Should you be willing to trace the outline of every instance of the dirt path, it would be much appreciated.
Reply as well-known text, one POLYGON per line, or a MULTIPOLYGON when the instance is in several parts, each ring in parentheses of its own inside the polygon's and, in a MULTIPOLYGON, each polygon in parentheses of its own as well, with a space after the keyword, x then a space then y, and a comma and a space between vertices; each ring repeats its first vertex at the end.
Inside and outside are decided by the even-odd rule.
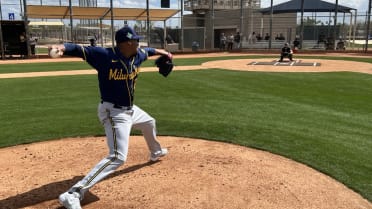
MULTIPOLYGON (((0 79, 9 78, 16 78, 37 77, 56 76, 77 75, 85 75, 96 74, 96 70, 95 70, 89 69, 91 70, 78 70, 62 71, 58 71, 38 72, 16 73, 8 73, 0 74, 0 79)), ((178 71, 183 70, 195 70, 206 69, 206 67, 200 66, 179 66, 174 69, 178 71)), ((147 72, 155 71, 159 70, 155 67, 147 67, 139 69, 142 72, 147 72)))
MULTIPOLYGON (((170 209, 202 208, 207 209, 253 209, 257 208, 274 209, 280 208, 293 209, 372 209, 372 204, 359 195, 333 179, 309 167, 277 155, 244 147, 228 144, 187 138, 167 137, 160 137, 161 143, 170 150, 170 154, 157 163, 149 165, 146 145, 142 137, 131 137, 128 162, 107 179, 93 187, 82 203, 84 209, 109 208, 129 208, 138 209, 142 208, 153 209, 157 208, 170 209)), ((0 149, 0 160, 2 167, 0 171, 0 208, 26 208, 30 209, 61 208, 56 198, 74 183, 82 178, 107 152, 106 143, 104 137, 64 139, 18 146, 0 149)), ((229 61, 215 61, 204 63, 200 66, 177 66, 175 70, 183 70, 217 68, 236 70, 280 72, 316 72, 349 71, 364 73, 372 73, 372 64, 343 61, 331 61, 321 60, 321 67, 308 67, 248 66, 249 59, 229 61)), ((95 70, 83 70, 79 71, 68 71, 33 73, 0 74, 2 78, 88 74, 95 74, 95 70)), ((158 70, 155 68, 141 68, 144 72, 158 70)))
MULTIPOLYGON (((372 74, 372 64, 359 62, 339 60, 307 59, 296 59, 305 62, 317 62, 322 64, 318 67, 310 66, 287 66, 249 65, 247 64, 256 61, 269 62, 274 60, 271 58, 263 58, 261 59, 244 59, 222 60, 206 62, 199 66, 176 66, 174 70, 176 71, 185 70, 196 70, 214 68, 220 68, 233 70, 267 72, 354 72, 372 74)), ((0 74, 0 78, 13 78, 30 77, 53 76, 73 75, 96 74, 95 70, 91 70, 87 69, 88 70, 58 71, 41 72, 19 73, 10 73, 0 74)), ((79 58, 59 58, 61 59, 21 60, 10 60, 0 61, 0 64, 23 63, 27 63, 27 61, 34 62, 60 62, 83 61, 79 58)), ((243 55, 238 53, 212 53, 199 56, 204 57, 231 56, 236 56, 243 55)), ((140 69, 143 72, 157 71, 157 68, 153 67, 144 67, 140 69)), ((194 57, 197 55, 179 55, 178 58, 185 58, 194 57)), ((333 54, 327 54, 327 56, 336 56, 333 54)), ((360 57, 362 56, 354 55, 356 57, 360 57)))

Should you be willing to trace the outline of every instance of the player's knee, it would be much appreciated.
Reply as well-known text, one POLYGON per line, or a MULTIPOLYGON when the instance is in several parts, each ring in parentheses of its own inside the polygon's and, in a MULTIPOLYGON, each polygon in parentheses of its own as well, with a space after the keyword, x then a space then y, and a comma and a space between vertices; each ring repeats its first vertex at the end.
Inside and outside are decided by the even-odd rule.
POLYGON ((153 118, 151 118, 151 119, 148 123, 150 126, 155 127, 156 125, 156 120, 153 118))
POLYGON ((156 127, 156 120, 153 118, 151 118, 145 122, 143 122, 139 124, 135 124, 133 127, 136 129, 138 129, 142 131, 143 132, 150 132, 148 131, 152 132, 156 127))
POLYGON ((144 125, 142 126, 142 130, 150 128, 152 129, 156 127, 156 120, 153 118, 152 118, 141 125, 144 125))

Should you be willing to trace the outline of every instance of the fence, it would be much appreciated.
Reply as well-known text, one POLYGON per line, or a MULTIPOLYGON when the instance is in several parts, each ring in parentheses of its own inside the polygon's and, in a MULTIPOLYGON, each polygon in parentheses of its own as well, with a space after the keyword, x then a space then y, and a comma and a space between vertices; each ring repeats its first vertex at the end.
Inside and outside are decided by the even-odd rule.
MULTIPOLYGON (((293 41, 297 38, 300 39, 301 29, 301 19, 300 14, 273 14, 272 22, 271 37, 270 36, 270 15, 263 15, 257 10, 244 10, 242 17, 239 10, 232 11, 215 11, 214 16, 207 12, 202 15, 190 15, 183 17, 185 26, 197 25, 206 27, 206 49, 219 49, 219 35, 223 33, 226 34, 240 32, 242 36, 241 40, 242 42, 241 47, 249 49, 258 49, 279 48, 287 42, 293 45, 293 41)), ((366 46, 366 40, 367 34, 371 34, 371 28, 367 33, 367 13, 362 13, 356 14, 355 12, 351 13, 339 13, 337 17, 337 23, 334 27, 334 14, 324 13, 305 13, 303 23, 303 43, 302 47, 305 49, 328 49, 332 48, 339 42, 343 42, 348 49, 363 50, 366 46)))
MULTIPOLYGON (((153 47, 165 47, 173 51, 180 50, 193 50, 196 45, 198 50, 215 50, 220 48, 220 34, 235 34, 240 31, 241 37, 241 47, 248 49, 258 49, 279 48, 286 42, 292 44, 296 37, 299 38, 301 29, 300 24, 300 14, 273 14, 272 27, 270 30, 270 15, 262 15, 258 9, 244 9, 241 14, 240 8, 231 10, 218 10, 213 13, 208 10, 199 11, 198 13, 187 13, 181 18, 179 13, 165 21, 155 21, 151 22, 151 28, 150 37, 147 37, 146 25, 146 21, 114 20, 114 31, 127 24, 133 26, 144 38, 141 44, 144 46, 149 44, 153 47)), ((335 40, 344 40, 348 49, 363 50, 366 46, 366 37, 370 37, 371 31, 367 31, 367 12, 354 13, 353 14, 345 13, 339 13, 337 19, 337 26, 334 28, 334 14, 326 13, 305 13, 304 16, 303 40, 302 47, 306 49, 327 49, 326 41, 335 40), (333 37, 334 31, 336 29, 336 37, 333 37)), ((71 30, 68 19, 57 21, 61 21, 65 24, 59 27, 51 26, 46 26, 30 27, 30 33, 38 37, 38 44, 48 44, 58 42, 75 42, 81 44, 90 44, 89 39, 95 38, 98 45, 111 46, 112 42, 111 21, 104 21, 102 31, 98 24, 90 25, 84 25, 84 20, 74 20, 73 30, 71 30)), ((64 0, 60 1, 50 1, 57 5, 67 5, 68 1, 64 0)), ((15 5, 20 4, 18 0, 8 0, 15 5)), ((26 0, 30 3, 40 3, 40 1, 26 0)), ((103 1, 100 0, 96 6, 103 6, 103 1)), ((78 1, 73 0, 73 5, 78 5, 78 1)), ((30 21, 40 21, 40 19, 30 19, 30 21)), ((98 19, 92 21, 98 23, 98 19)), ((3 18, 7 17, 3 13, 3 18)), ((21 19, 16 14, 16 18, 21 19)), ((22 10, 22 6, 18 7, 22 10)))

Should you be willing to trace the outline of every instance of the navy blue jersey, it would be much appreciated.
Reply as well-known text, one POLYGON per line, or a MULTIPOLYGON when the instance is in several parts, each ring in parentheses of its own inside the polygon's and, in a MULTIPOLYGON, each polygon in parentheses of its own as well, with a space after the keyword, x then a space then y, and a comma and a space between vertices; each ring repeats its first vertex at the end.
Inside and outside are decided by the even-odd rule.
POLYGON ((101 95, 101 100, 122 106, 133 106, 133 101, 135 85, 141 63, 147 60, 148 56, 155 55, 155 49, 151 48, 137 49, 137 53, 134 57, 127 58, 122 55, 117 47, 112 48, 92 47, 84 47, 76 44, 64 43, 65 49, 64 54, 72 56, 80 57, 87 61, 92 67, 96 69, 98 73, 99 87, 101 95))

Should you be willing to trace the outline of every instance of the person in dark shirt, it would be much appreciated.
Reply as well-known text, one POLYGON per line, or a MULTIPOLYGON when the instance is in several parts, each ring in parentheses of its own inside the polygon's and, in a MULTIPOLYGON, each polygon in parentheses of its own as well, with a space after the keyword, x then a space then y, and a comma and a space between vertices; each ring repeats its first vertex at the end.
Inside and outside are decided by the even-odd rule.
POLYGON ((284 47, 281 49, 281 53, 280 60, 278 61, 282 62, 284 57, 287 57, 291 60, 289 61, 293 61, 293 54, 292 50, 289 45, 288 43, 285 43, 284 47))
POLYGON ((25 32, 22 32, 19 37, 20 47, 20 52, 21 58, 25 59, 26 58, 28 53, 27 44, 27 37, 25 32))
POLYGON ((240 32, 237 32, 234 37, 234 40, 236 48, 240 48, 241 37, 240 32))
POLYGON ((294 41, 293 42, 294 47, 295 49, 299 49, 300 47, 300 40, 296 37, 294 41))

